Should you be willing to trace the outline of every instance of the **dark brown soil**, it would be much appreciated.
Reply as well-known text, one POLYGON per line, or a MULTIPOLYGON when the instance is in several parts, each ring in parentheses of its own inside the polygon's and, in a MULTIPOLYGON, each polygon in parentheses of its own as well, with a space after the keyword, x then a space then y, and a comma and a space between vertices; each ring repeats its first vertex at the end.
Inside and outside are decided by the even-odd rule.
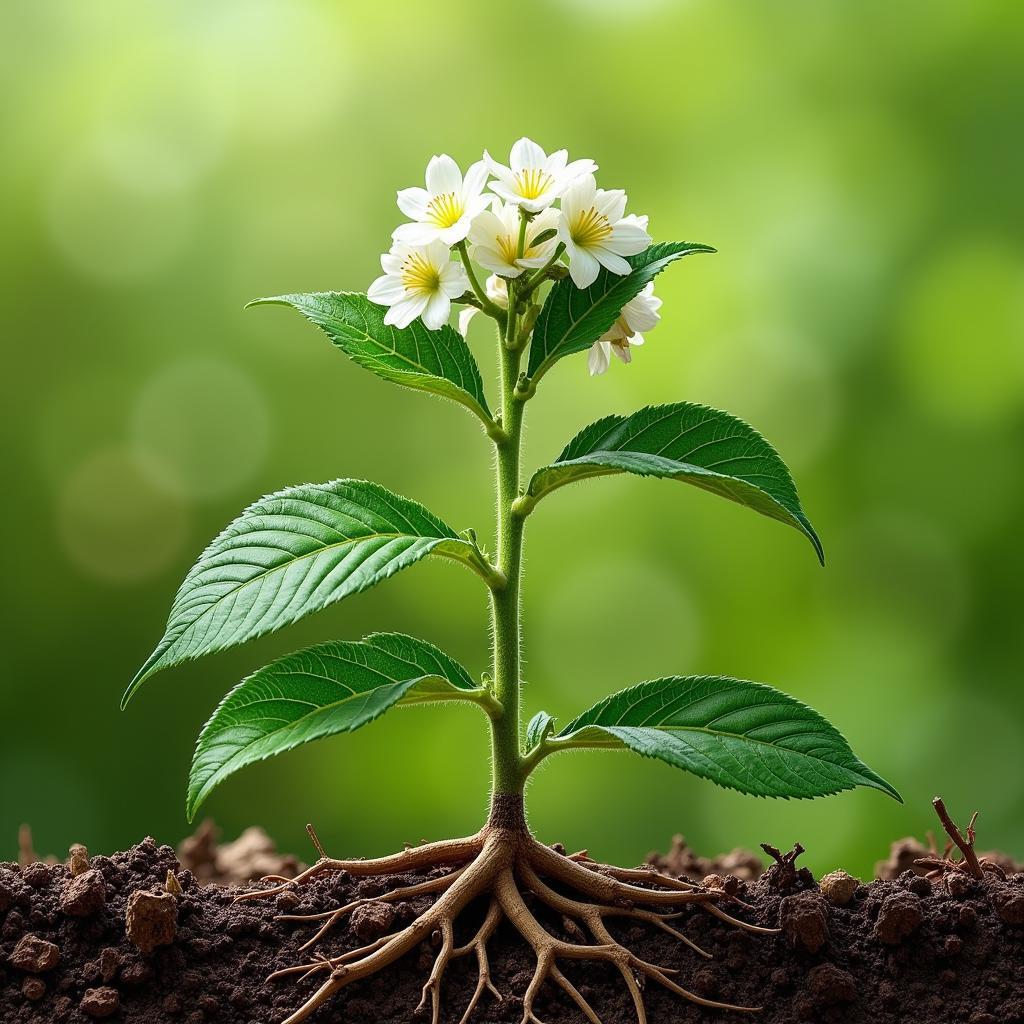
MULTIPOLYGON (((738 931, 696 908, 676 923, 716 957, 706 962, 670 937, 642 926, 621 926, 615 933, 646 959, 680 969, 679 982, 708 997, 766 1007, 756 1018, 704 1011, 651 986, 646 993, 651 1022, 759 1021, 768 1024, 867 1022, 874 1024, 1008 1024, 1024 1021, 1024 873, 975 881, 959 871, 933 883, 908 869, 896 878, 863 885, 830 875, 820 888, 804 869, 774 865, 758 878, 758 860, 747 854, 734 861, 739 895, 755 909, 736 912, 758 925, 783 926, 781 934, 769 938, 738 931)), ((263 981, 271 971, 300 962, 299 946, 309 935, 308 927, 273 920, 278 913, 313 912, 423 879, 413 874, 357 881, 344 876, 324 877, 272 901, 231 905, 238 888, 201 884, 170 849, 149 839, 128 851, 70 866, 0 864, 0 1023, 5 1024, 82 1024, 99 1019, 147 1024, 278 1024, 317 982, 263 981), (174 870, 182 892, 166 894, 167 871, 174 870), (133 944, 125 929, 130 903, 133 944)), ((376 978, 353 985, 313 1019, 352 1024, 426 1024, 427 1017, 412 1014, 436 951, 428 944, 376 978)), ((506 997, 502 1004, 483 1003, 474 1020, 518 1022, 534 961, 505 924, 491 943, 495 982, 506 997)), ((426 897, 393 906, 373 904, 338 929, 327 951, 350 949, 407 922, 430 902, 426 897)), ((565 969, 608 1024, 631 1022, 632 1006, 620 982, 598 964, 565 969)), ((444 1020, 458 1022, 476 979, 471 959, 454 963, 446 976, 444 1020)), ((549 1024, 575 1024, 583 1019, 554 986, 546 988, 537 1010, 549 1024)), ((699 862, 679 846, 659 863, 676 871, 702 872, 710 866, 726 872, 723 861, 699 862)), ((537 906, 534 913, 557 935, 571 939, 564 922, 537 906)))

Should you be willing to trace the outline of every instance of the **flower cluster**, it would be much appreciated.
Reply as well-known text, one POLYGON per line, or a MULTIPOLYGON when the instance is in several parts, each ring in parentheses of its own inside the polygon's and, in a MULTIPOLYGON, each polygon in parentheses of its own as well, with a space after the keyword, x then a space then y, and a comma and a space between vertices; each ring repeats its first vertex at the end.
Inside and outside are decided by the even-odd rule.
MULTIPOLYGON (((369 286, 368 298, 388 308, 384 323, 403 328, 419 317, 429 329, 438 329, 450 319, 452 301, 468 304, 459 317, 459 330, 464 336, 471 318, 479 309, 508 310, 509 282, 516 281, 517 295, 531 295, 542 281, 567 274, 576 288, 585 289, 594 283, 602 267, 614 275, 626 275, 632 269, 626 258, 644 251, 651 244, 646 217, 625 213, 627 198, 624 191, 598 189, 594 175, 598 165, 588 159, 569 161, 566 149, 548 155, 535 143, 524 137, 513 145, 507 166, 486 153, 464 173, 449 155, 433 156, 426 169, 425 188, 413 187, 398 191, 397 206, 409 220, 394 230, 391 249, 380 258, 384 273, 369 286), (479 285, 472 263, 490 272, 484 288, 479 285)), ((624 306, 616 323, 593 345, 588 362, 591 374, 604 373, 613 353, 628 364, 632 347, 643 343, 642 333, 657 324, 660 301, 654 297, 652 284, 624 306)))

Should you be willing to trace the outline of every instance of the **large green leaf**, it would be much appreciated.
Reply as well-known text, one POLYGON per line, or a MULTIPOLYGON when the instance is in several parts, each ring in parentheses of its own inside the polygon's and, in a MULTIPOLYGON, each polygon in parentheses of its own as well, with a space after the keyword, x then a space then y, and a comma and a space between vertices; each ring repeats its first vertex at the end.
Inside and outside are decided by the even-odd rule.
POLYGON ((255 299, 249 305, 286 305, 297 310, 327 334, 334 344, 360 365, 387 380, 416 389, 430 392, 464 405, 489 425, 491 418, 478 366, 464 340, 452 327, 445 325, 439 330, 430 330, 417 318, 405 329, 384 324, 385 308, 372 302, 363 294, 340 292, 302 293, 255 299))
POLYGON ((217 785, 244 766, 294 748, 313 739, 354 730, 372 721, 393 706, 457 699, 470 701, 477 690, 465 669, 435 647, 423 641, 399 634, 374 634, 359 642, 326 642, 281 658, 251 675, 228 693, 203 729, 195 751, 188 785, 187 812, 190 822, 203 801, 217 785))
POLYGON ((281 627, 352 594, 368 588, 432 553, 464 562, 483 575, 488 571, 475 548, 422 506, 369 481, 339 480, 327 484, 295 486, 268 496, 249 507, 214 540, 190 570, 174 599, 164 637, 127 689, 122 707, 146 678, 162 668, 230 647, 281 627))
POLYGON ((593 284, 585 289, 578 289, 569 278, 564 278, 553 286, 538 316, 532 335, 528 375, 535 383, 558 360, 567 355, 586 349, 613 325, 624 305, 638 294, 659 273, 672 262, 692 253, 715 252, 712 247, 693 242, 664 242, 652 245, 643 252, 628 259, 633 269, 631 273, 620 276, 602 268, 593 284))
POLYGON ((820 541, 803 511, 790 472, 774 448, 753 427, 726 413, 689 402, 645 408, 629 416, 609 416, 588 426, 575 437, 552 464, 537 471, 529 484, 527 502, 538 499, 561 486, 591 477, 623 473, 680 480, 728 498, 769 517, 791 525, 808 537, 823 564, 824 556, 820 541))
POLYGON ((857 758, 842 735, 818 713, 797 700, 766 685, 724 677, 668 677, 639 684, 603 700, 567 725, 554 739, 555 749, 576 747, 626 749, 661 760, 731 789, 758 796, 812 798, 860 786, 876 788, 900 800, 898 792, 857 758))

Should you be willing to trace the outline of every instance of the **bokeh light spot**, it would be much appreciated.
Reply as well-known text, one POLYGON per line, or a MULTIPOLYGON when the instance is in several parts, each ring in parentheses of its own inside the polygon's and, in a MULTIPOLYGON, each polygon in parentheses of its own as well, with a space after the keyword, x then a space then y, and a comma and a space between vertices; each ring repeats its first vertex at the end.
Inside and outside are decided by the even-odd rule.
POLYGON ((96 579, 115 584, 131 584, 151 577, 169 565, 179 553, 188 534, 189 510, 179 499, 156 485, 130 450, 111 446, 96 452, 84 460, 67 479, 58 497, 58 532, 65 549, 77 566, 96 579))
POLYGON ((220 158, 224 149, 228 124, 227 100, 214 75, 208 73, 202 62, 186 53, 169 52, 159 55, 152 53, 126 63, 98 114, 99 125, 95 141, 96 153, 112 180, 142 194, 152 194, 192 187, 220 158))
POLYGON ((248 375, 229 362, 212 357, 194 356, 172 363, 156 373, 141 389, 133 415, 132 436, 137 456, 156 481, 164 487, 191 498, 209 498, 227 494, 251 477, 266 456, 270 435, 269 413, 263 394, 248 375))
POLYGON ((109 283, 128 283, 148 278, 170 265, 182 251, 190 237, 194 220, 192 204, 186 192, 143 193, 111 178, 107 169, 92 155, 83 155, 67 163, 57 175, 50 193, 48 211, 51 234, 60 252, 71 265, 87 276, 109 283))

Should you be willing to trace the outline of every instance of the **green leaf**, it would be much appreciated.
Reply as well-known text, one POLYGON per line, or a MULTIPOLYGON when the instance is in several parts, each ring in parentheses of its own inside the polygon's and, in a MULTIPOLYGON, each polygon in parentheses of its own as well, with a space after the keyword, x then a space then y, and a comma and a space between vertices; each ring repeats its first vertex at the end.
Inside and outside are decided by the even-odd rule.
POLYGON ((430 643, 399 634, 374 634, 359 642, 327 642, 281 658, 254 673, 229 692, 204 727, 198 741, 189 778, 187 810, 189 822, 212 789, 241 768, 318 738, 352 731, 374 720, 391 707, 447 700, 473 700, 477 689, 465 669, 430 643))
POLYGON ((540 711, 529 722, 526 732, 526 750, 533 750, 544 738, 552 733, 554 728, 554 718, 546 712, 540 711))
POLYGON ((537 471, 530 482, 526 501, 530 504, 559 487, 587 478, 622 473, 679 480, 722 496, 798 529, 810 540, 823 565, 824 555, 821 543, 803 511, 792 477, 777 451, 751 426, 726 413, 689 402, 645 408, 629 416, 609 416, 588 426, 575 437, 552 464, 537 471))
POLYGON ((843 737, 824 717, 799 701, 767 685, 723 677, 668 677, 638 684, 600 702, 567 725, 554 739, 569 747, 628 749, 663 761, 731 789, 758 796, 812 798, 860 786, 876 788, 903 802, 895 789, 856 757, 843 737))
POLYGON ((173 603, 164 637, 128 688, 122 702, 124 707, 145 679, 160 669, 241 643, 281 627, 376 584, 431 553, 461 561, 485 577, 488 571, 476 548, 421 505, 368 481, 339 480, 326 484, 297 486, 269 495, 249 507, 210 544, 186 576, 173 603))
POLYGON ((325 332, 334 344, 360 365, 386 380, 412 388, 429 392, 462 404, 491 427, 492 420, 478 366, 463 338, 448 324, 437 330, 429 330, 418 318, 405 329, 384 325, 385 308, 372 302, 364 294, 339 292, 284 295, 253 300, 248 305, 283 305, 292 307, 325 332))
POLYGON ((659 273, 672 262, 692 253, 714 253, 713 247, 691 242, 665 242, 652 245, 643 252, 627 260, 634 269, 630 274, 620 276, 602 268, 593 284, 585 289, 578 289, 567 276, 554 284, 538 316, 532 336, 528 375, 536 383, 556 361, 567 355, 586 349, 613 325, 624 305, 638 294, 659 273))

